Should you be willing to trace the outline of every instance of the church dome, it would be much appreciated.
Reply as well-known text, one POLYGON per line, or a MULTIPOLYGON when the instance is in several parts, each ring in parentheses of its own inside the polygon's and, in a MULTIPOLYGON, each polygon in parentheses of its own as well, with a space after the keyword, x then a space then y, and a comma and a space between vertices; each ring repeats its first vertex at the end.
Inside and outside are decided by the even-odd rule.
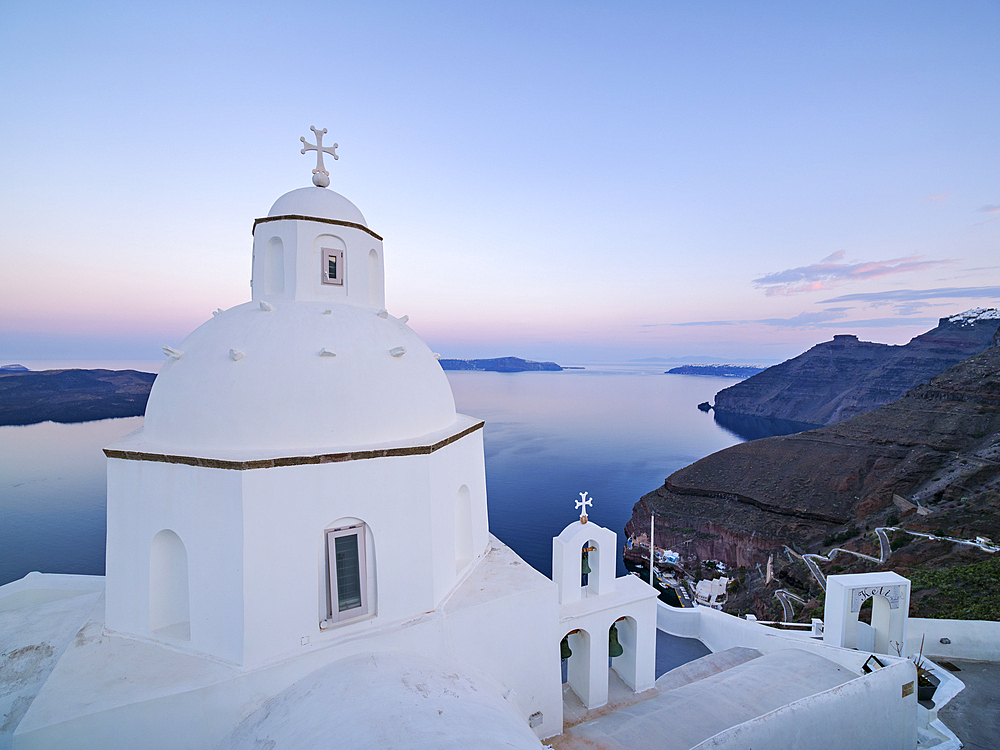
POLYGON ((366 221, 360 210, 347 198, 327 188, 313 187, 304 187, 284 194, 273 204, 268 214, 269 217, 286 216, 300 216, 349 222, 368 227, 366 221))
POLYGON ((204 323, 176 347, 183 354, 167 361, 155 380, 146 409, 142 440, 148 449, 189 452, 202 451, 221 458, 245 455, 313 455, 372 445, 399 444, 452 426, 457 418, 453 396, 446 375, 425 343, 402 321, 369 308, 334 303, 287 300, 270 303, 250 302, 233 308, 204 323))

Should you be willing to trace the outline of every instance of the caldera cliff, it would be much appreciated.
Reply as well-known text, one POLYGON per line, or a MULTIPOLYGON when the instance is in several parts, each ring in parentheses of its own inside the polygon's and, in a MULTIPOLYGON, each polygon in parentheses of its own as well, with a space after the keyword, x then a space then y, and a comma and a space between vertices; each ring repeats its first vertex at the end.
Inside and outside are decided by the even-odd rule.
POLYGON ((911 388, 926 382, 949 367, 998 343, 1000 312, 980 308, 942 319, 937 327, 901 346, 861 341, 854 335, 836 335, 831 341, 818 344, 799 356, 767 369, 716 394, 714 407, 719 414, 730 413, 780 419, 822 425, 840 422, 894 401, 911 388))
MULTIPOLYGON (((820 594, 804 565, 792 565, 801 553, 827 552, 834 544, 877 557, 881 554, 875 528, 886 526, 972 541, 979 537, 1000 539, 1000 348, 991 348, 954 366, 890 404, 844 422, 801 433, 746 442, 711 455, 670 475, 662 486, 640 498, 625 531, 635 537, 648 534, 651 514, 656 516, 656 546, 680 552, 689 565, 714 558, 733 568, 762 570, 771 557, 785 579, 799 582, 803 598, 820 594)), ((893 533, 893 551, 883 567, 904 573, 972 564, 993 557, 975 546, 910 537, 902 531, 893 533)), ((827 572, 852 572, 880 567, 845 554, 827 572)))

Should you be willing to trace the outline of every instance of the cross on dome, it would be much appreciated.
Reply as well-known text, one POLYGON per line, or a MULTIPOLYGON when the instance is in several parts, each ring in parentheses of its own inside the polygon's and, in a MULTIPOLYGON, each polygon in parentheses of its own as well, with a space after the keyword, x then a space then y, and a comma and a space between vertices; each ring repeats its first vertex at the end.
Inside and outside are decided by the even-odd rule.
POLYGON ((306 141, 305 137, 300 137, 300 141, 304 144, 301 153, 304 154, 308 151, 317 151, 317 166, 312 172, 312 180, 314 185, 325 188, 330 185, 329 173, 325 168, 322 154, 326 153, 333 156, 334 160, 338 160, 339 156, 335 152, 340 144, 334 143, 332 147, 325 147, 322 143, 322 136, 328 132, 326 128, 318 130, 313 126, 309 126, 316 138, 316 144, 311 144, 306 141))
POLYGON ((592 505, 592 500, 588 499, 588 492, 580 492, 580 499, 575 501, 575 506, 577 509, 581 509, 581 513, 580 522, 584 524, 587 523, 587 507, 592 505))

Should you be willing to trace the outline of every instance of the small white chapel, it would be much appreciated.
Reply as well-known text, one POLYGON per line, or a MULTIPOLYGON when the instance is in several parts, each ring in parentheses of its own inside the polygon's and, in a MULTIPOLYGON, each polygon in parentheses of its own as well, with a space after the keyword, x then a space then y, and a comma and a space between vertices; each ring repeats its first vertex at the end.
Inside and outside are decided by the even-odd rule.
POLYGON ((637 694, 654 687, 657 591, 634 576, 615 579, 617 535, 587 520, 587 494, 576 502, 580 513, 553 542, 553 579, 536 572, 488 531, 482 420, 457 413, 448 380, 431 350, 385 300, 383 241, 354 204, 331 189, 323 156, 339 158, 314 127, 315 142, 301 141, 318 158, 311 185, 283 194, 253 226, 251 301, 215 314, 181 342, 163 348, 168 359, 154 382, 142 427, 107 448, 107 556, 105 577, 33 574, 6 587, 0 607, 18 610, 17 627, 0 635, 33 660, 6 683, 0 706, 9 723, 0 748, 377 748, 534 748, 563 731, 564 685, 589 710, 608 703, 609 668, 637 694))
POLYGON ((216 313, 181 342, 163 347, 166 360, 152 387, 142 427, 107 448, 107 575, 89 576, 33 573, 0 587, 0 750, 141 748, 151 750, 311 750, 315 748, 540 749, 544 740, 560 749, 743 750, 750 747, 958 750, 963 744, 937 714, 965 685, 928 657, 1000 662, 1000 623, 909 618, 909 580, 888 571, 817 577, 826 594, 823 621, 774 623, 729 615, 710 606, 671 607, 635 575, 616 578, 617 534, 587 520, 588 493, 575 502, 579 513, 552 542, 552 578, 540 574, 489 533, 482 420, 457 413, 451 387, 436 357, 407 323, 386 311, 383 242, 354 204, 331 189, 324 156, 339 158, 314 127, 315 144, 302 138, 301 153, 316 152, 311 186, 286 192, 253 227, 251 301, 216 313), (699 644, 708 652, 655 676, 657 634, 699 644), (871 600, 870 623, 860 614, 871 600))

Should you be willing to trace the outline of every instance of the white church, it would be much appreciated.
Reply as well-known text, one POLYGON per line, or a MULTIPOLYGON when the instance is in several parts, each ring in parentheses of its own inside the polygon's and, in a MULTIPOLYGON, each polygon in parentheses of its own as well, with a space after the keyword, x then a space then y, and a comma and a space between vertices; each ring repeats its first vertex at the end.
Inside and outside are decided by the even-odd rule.
POLYGON ((406 323, 385 310, 383 241, 352 202, 330 189, 322 154, 337 156, 315 131, 313 185, 286 193, 253 226, 252 301, 216 314, 173 348, 151 391, 143 427, 107 448, 107 557, 105 577, 37 574, 0 588, 0 647, 11 669, 0 675, 0 748, 486 748, 595 747, 728 748, 781 747, 960 747, 935 712, 962 684, 942 669, 937 706, 917 705, 914 664, 889 647, 913 640, 907 632, 908 581, 892 574, 830 577, 825 633, 778 630, 705 607, 677 610, 657 601, 657 592, 633 575, 615 579, 617 534, 587 521, 587 496, 576 503, 583 513, 553 540, 552 580, 535 571, 488 531, 482 420, 457 413, 448 381, 433 353, 406 323), (656 630, 700 640, 714 653, 655 679, 656 630), (870 639, 856 612, 869 596, 878 599, 870 639))

